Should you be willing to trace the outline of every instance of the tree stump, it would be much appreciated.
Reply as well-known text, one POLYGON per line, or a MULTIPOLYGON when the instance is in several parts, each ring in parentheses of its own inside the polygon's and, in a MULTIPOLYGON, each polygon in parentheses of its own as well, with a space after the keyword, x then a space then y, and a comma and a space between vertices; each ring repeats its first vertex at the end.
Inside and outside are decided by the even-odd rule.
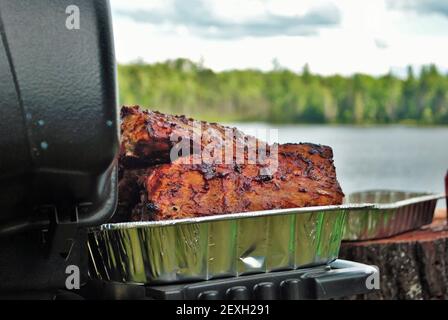
POLYGON ((380 290, 372 294, 355 296, 348 299, 448 299, 448 227, 445 209, 437 209, 432 225, 425 226, 418 230, 407 232, 390 238, 357 242, 344 242, 341 247, 339 258, 377 266, 380 271, 380 290))

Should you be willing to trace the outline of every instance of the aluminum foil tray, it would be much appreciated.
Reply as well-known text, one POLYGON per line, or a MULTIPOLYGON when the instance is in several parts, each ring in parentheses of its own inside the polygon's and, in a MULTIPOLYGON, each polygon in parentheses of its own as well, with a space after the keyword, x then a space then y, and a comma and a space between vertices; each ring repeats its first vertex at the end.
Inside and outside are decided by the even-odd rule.
POLYGON ((366 205, 317 207, 274 210, 165 221, 106 224, 89 232, 89 240, 88 244, 91 261, 91 276, 106 281, 158 284, 203 280, 282 270, 290 270, 308 266, 327 264, 337 258, 342 237, 347 209, 365 209, 366 205))
POLYGON ((347 217, 347 221, 344 232, 343 240, 350 240, 350 241, 375 239, 389 237, 397 234, 416 229, 424 225, 430 224, 432 221, 437 200, 445 197, 445 194, 436 194, 417 192, 409 192, 385 190, 373 190, 353 193, 346 197, 345 201, 352 204, 361 203, 365 204, 370 203, 373 207, 360 210, 355 210, 350 212, 347 217))

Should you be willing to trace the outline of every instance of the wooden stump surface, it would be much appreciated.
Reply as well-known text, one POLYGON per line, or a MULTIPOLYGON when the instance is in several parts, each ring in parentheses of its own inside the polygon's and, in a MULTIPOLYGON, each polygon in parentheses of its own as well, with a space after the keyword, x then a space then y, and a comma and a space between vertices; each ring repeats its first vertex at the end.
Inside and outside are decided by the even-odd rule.
POLYGON ((448 227, 445 209, 437 209, 432 225, 425 226, 417 230, 404 233, 390 238, 375 240, 355 242, 344 242, 341 247, 339 258, 373 265, 378 266, 380 271, 380 290, 372 294, 350 297, 350 299, 448 299, 448 227))

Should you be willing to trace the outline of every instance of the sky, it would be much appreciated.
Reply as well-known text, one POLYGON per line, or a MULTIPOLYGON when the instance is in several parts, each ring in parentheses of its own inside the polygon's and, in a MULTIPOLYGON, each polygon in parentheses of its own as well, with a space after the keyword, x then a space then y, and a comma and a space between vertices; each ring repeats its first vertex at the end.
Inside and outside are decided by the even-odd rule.
POLYGON ((434 63, 443 71, 448 71, 448 0, 273 0, 111 0, 116 54, 119 63, 142 61, 150 63, 183 57, 199 62, 216 71, 251 68, 263 70, 272 70, 275 60, 277 65, 299 72, 307 63, 312 72, 324 75, 362 73, 381 75, 391 71, 400 76, 404 75, 408 64, 417 69, 425 64, 434 63))

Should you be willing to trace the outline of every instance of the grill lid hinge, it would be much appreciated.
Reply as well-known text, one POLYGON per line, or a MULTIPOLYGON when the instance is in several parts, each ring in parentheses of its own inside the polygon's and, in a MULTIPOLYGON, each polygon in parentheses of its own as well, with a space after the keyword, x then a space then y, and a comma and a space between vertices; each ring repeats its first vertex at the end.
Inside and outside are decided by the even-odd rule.
POLYGON ((69 206, 59 207, 51 206, 51 209, 49 213, 50 221, 50 225, 48 231, 47 243, 49 255, 59 254, 63 258, 66 260, 69 258, 71 250, 74 244, 78 228, 78 206, 69 206))

